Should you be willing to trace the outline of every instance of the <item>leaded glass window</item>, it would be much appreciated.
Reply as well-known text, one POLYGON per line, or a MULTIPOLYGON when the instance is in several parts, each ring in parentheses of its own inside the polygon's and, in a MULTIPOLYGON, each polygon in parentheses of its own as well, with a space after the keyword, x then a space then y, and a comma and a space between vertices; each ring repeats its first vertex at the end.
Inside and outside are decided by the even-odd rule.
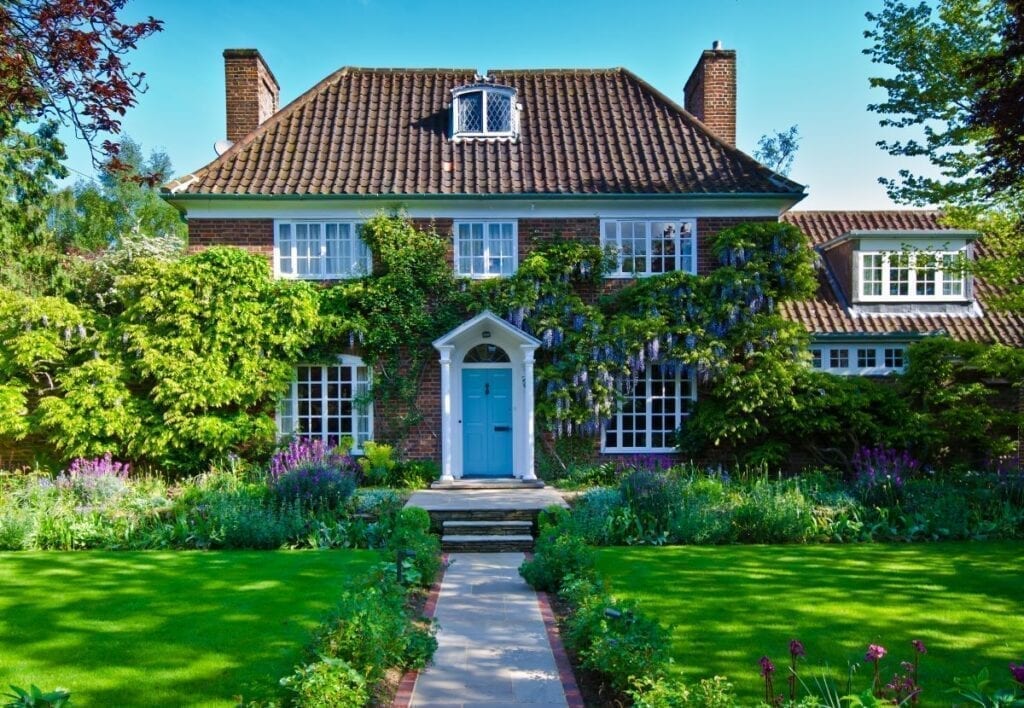
POLYGON ((454 122, 454 138, 499 136, 504 137, 513 137, 517 131, 517 106, 515 102, 516 95, 514 89, 506 86, 484 85, 475 85, 454 90, 453 102, 454 122))

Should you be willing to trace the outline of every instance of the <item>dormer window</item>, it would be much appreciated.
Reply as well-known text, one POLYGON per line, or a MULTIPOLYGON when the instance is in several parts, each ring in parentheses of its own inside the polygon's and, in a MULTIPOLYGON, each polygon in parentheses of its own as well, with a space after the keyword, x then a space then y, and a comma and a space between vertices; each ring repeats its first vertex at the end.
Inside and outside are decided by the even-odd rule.
POLYGON ((965 255, 962 251, 948 252, 917 252, 859 251, 857 255, 859 288, 858 296, 861 301, 911 301, 934 300, 938 301, 963 300, 966 289, 965 255))
POLYGON ((482 81, 453 90, 452 121, 454 139, 485 138, 515 138, 518 132, 518 107, 516 103, 516 92, 513 88, 482 81))

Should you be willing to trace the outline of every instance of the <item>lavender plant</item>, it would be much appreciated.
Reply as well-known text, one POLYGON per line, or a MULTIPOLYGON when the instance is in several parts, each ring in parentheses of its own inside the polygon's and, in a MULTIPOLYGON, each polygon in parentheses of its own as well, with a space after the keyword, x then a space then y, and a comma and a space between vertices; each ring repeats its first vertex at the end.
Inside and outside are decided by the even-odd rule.
POLYGON ((128 489, 128 477, 131 468, 129 464, 115 461, 109 452, 102 457, 92 459, 78 458, 73 460, 67 469, 55 478, 55 485, 60 489, 70 491, 76 498, 85 503, 103 502, 121 495, 128 489))
POLYGON ((273 494, 281 503, 296 503, 315 511, 333 511, 342 506, 352 495, 356 486, 356 466, 351 456, 343 455, 320 439, 299 438, 290 442, 288 446, 274 455, 270 463, 269 477, 273 494))
POLYGON ((920 462, 907 451, 881 447, 862 447, 855 452, 852 461, 855 477, 854 488, 859 497, 868 505, 883 507, 898 507, 904 498, 906 482, 918 473, 921 468, 920 462))

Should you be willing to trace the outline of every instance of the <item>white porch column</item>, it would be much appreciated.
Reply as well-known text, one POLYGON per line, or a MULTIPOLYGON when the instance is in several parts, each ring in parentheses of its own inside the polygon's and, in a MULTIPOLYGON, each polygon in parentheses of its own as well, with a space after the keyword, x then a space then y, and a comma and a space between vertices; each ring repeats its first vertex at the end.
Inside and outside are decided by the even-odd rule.
POLYGON ((452 456, 452 427, 451 356, 454 345, 445 345, 437 347, 440 353, 441 375, 441 428, 442 440, 441 481, 453 481, 452 456))
POLYGON ((534 387, 534 353, 537 346, 531 345, 519 345, 523 355, 524 387, 524 419, 526 431, 526 439, 524 463, 524 473, 522 479, 527 480, 536 480, 535 465, 534 387))

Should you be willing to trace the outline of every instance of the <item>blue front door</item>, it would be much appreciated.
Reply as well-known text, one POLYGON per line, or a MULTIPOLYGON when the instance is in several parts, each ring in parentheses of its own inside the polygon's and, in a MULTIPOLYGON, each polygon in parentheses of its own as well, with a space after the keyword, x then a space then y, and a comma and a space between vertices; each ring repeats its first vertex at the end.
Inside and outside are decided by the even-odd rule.
POLYGON ((465 368, 462 375, 463 421, 463 474, 471 476, 512 476, 512 370, 507 368, 465 368))

